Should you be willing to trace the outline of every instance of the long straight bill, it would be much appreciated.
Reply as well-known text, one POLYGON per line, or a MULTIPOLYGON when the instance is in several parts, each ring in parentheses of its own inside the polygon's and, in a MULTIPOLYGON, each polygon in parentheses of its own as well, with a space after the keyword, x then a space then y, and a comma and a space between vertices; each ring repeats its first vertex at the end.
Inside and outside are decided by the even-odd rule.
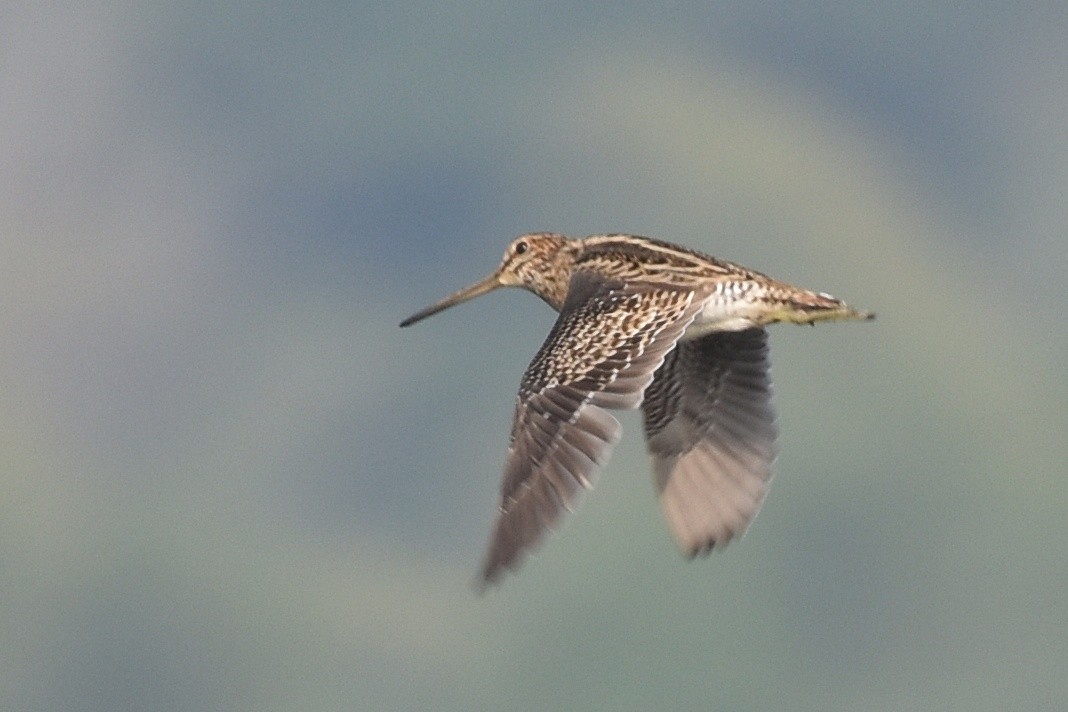
POLYGON ((498 273, 494 273, 485 279, 473 285, 466 287, 409 317, 400 323, 400 327, 406 327, 457 304, 464 302, 482 295, 502 286, 498 273))

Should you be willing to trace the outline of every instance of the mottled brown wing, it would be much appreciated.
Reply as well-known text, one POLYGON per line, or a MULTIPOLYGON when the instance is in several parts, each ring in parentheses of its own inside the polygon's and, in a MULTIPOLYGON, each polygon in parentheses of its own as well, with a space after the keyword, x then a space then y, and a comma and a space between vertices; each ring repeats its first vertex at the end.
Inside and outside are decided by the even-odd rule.
POLYGON ((734 332, 718 332, 678 344, 659 368, 642 405, 648 447, 652 457, 655 482, 663 513, 681 549, 691 557, 725 544, 745 530, 759 509, 769 486, 777 433, 772 405, 766 330, 760 328, 734 332))
POLYGON ((482 586, 495 582, 504 570, 518 567, 523 552, 536 544, 546 530, 552 527, 564 510, 571 510, 579 492, 590 487, 595 470, 605 462, 619 434, 619 423, 604 408, 637 408, 655 372, 701 307, 692 292, 649 286, 629 286, 605 280, 592 272, 579 272, 571 279, 568 296, 555 325, 521 380, 498 511, 481 574, 482 586))

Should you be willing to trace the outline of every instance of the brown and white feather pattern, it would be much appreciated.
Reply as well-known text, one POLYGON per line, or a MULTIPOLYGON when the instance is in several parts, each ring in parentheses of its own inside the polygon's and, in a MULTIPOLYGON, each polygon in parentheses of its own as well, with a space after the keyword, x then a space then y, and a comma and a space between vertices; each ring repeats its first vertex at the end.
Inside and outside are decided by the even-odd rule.
POLYGON ((576 266, 599 271, 621 279, 649 284, 667 284, 679 288, 692 287, 696 289, 706 289, 710 283, 727 277, 744 278, 762 275, 737 265, 717 259, 699 252, 654 239, 615 234, 590 237, 582 241, 582 247, 575 259, 576 266))
POLYGON ((682 550, 690 556, 705 553, 743 533, 761 506, 770 482, 772 464, 776 455, 776 425, 772 407, 766 332, 762 327, 734 332, 719 332, 681 342, 664 360, 647 392, 642 408, 648 445, 652 458, 655 482, 663 513, 682 550))
POLYGON ((482 572, 483 585, 494 582, 505 569, 517 567, 524 551, 535 545, 565 510, 571 509, 580 490, 590 487, 595 470, 604 463, 619 435, 619 423, 604 408, 637 408, 655 373, 700 309, 703 298, 692 291, 613 280, 592 271, 577 269, 571 278, 567 296, 554 327, 523 376, 517 400, 499 507, 482 572))

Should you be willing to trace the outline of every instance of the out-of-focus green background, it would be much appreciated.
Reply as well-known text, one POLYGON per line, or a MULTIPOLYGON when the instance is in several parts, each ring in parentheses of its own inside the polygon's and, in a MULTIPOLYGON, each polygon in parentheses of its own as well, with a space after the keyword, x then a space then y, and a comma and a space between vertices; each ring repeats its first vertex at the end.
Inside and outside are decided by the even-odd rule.
POLYGON ((517 3, 97 3, 8 2, 0 12, 0 705, 5 710, 994 710, 1068 709, 1068 378, 1065 374, 1068 243, 1068 6, 1063 3, 622 3, 603 10, 517 3), (592 495, 519 573, 481 599, 470 588, 492 516, 517 382, 554 318, 534 296, 500 292, 402 332, 396 323, 421 306, 487 273, 518 232, 640 232, 679 242, 877 310, 875 323, 772 330, 782 452, 770 498, 744 541, 692 564, 679 557, 655 506, 637 414, 621 414, 626 433, 592 495))

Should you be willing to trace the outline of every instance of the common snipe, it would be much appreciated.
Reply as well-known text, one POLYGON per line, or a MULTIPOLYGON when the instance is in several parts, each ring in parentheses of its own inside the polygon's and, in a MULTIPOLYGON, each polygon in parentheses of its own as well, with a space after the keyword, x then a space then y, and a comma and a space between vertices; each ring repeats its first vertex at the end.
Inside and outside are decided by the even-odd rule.
POLYGON ((551 331, 521 379, 497 516, 481 575, 482 586, 496 581, 504 569, 516 569, 523 555, 591 483, 595 470, 605 462, 621 428, 607 409, 641 408, 660 505, 678 544, 689 557, 705 553, 743 533, 761 506, 770 481, 777 432, 771 398, 766 325, 776 322, 813 323, 818 321, 872 319, 873 313, 856 310, 829 295, 795 287, 738 265, 651 238, 617 234, 572 239, 554 233, 535 233, 514 239, 494 273, 404 320, 403 328, 449 307, 501 287, 521 287, 536 294, 560 313, 551 331))

